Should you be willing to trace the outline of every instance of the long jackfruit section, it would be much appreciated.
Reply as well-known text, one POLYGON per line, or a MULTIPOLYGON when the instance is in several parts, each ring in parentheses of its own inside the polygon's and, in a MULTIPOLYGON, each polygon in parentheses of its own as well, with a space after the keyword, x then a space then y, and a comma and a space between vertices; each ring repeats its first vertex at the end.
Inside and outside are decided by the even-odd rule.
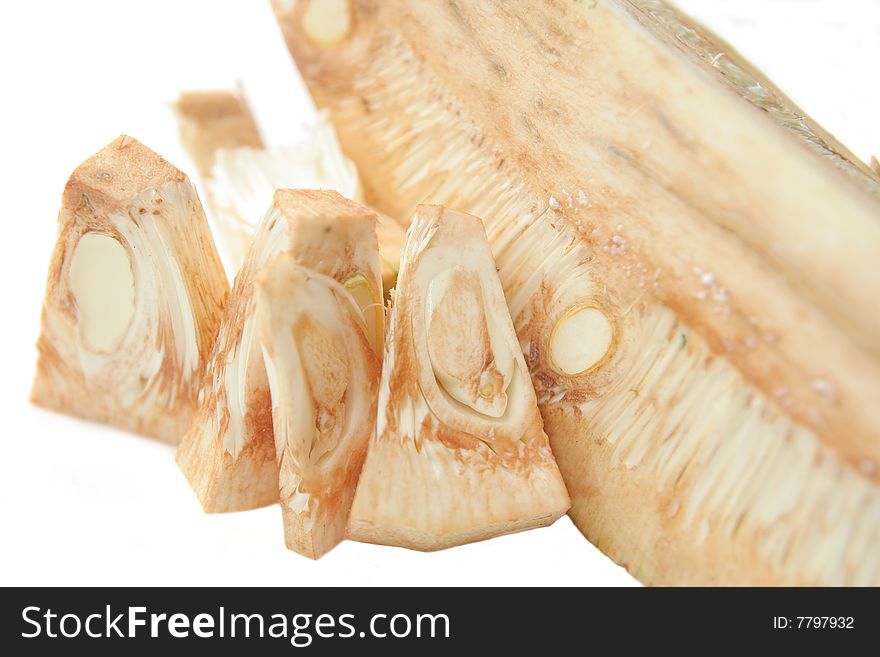
POLYGON ((656 584, 880 584, 880 409, 880 269, 880 185, 877 178, 727 45, 660 2, 644 0, 425 2, 362 0, 350 3, 275 2, 287 43, 318 105, 329 110, 346 153, 359 166, 368 203, 401 220, 424 200, 479 215, 485 221, 512 318, 534 382, 550 441, 572 498, 571 517, 588 538, 645 582, 656 584), (320 5, 342 13, 328 22, 315 20, 320 5))

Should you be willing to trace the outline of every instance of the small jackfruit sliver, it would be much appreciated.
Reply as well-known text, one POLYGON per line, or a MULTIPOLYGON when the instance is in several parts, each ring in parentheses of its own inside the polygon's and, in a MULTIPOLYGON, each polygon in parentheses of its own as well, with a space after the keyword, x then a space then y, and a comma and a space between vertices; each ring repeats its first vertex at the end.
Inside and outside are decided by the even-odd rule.
POLYGON ((360 304, 344 284, 300 265, 291 254, 281 254, 269 263, 257 282, 256 307, 264 361, 271 391, 274 435, 279 468, 279 484, 286 543, 289 548, 314 559, 322 555, 343 539, 357 481, 375 421, 376 399, 381 360, 360 304))

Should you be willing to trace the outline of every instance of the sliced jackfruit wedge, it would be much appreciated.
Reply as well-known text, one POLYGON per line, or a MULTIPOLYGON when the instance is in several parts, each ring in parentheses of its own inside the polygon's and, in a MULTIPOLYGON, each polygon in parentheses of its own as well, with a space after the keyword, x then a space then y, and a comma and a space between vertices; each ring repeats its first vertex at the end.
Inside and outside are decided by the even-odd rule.
POLYGON ((504 296, 480 219, 437 206, 418 206, 410 228, 399 279, 394 295, 379 395, 378 421, 358 485, 349 523, 350 539, 429 551, 551 524, 569 508, 569 499, 545 435, 529 375, 506 308, 504 296))
POLYGON ((272 400, 272 411, 286 543, 289 548, 314 559, 319 557, 344 539, 346 524, 369 440, 375 424, 376 396, 381 366, 380 353, 376 351, 376 326, 365 321, 363 304, 356 299, 356 290, 365 287, 366 280, 362 275, 340 282, 300 265, 290 253, 278 255, 258 278, 255 309, 272 400))
POLYGON ((275 2, 287 43, 319 107, 329 110, 345 151, 361 172, 366 202, 399 219, 425 199, 483 216, 512 316, 532 375, 550 440, 573 500, 571 517, 588 538, 645 582, 661 584, 880 584, 880 319, 880 219, 880 187, 876 176, 727 45, 661 1, 641 0, 542 3, 525 0, 479 2, 364 0, 356 3, 275 2), (342 11, 348 26, 331 47, 309 36, 306 8, 342 11))
POLYGON ((207 377, 201 388, 201 407, 177 453, 177 461, 207 512, 238 511, 278 502, 278 469, 272 419, 272 397, 264 363, 254 299, 255 282, 273 256, 288 252, 298 263, 354 289, 353 296, 360 302, 371 343, 377 354, 381 352, 384 318, 375 231, 375 213, 330 191, 277 190, 271 206, 262 219, 241 272, 237 276, 221 322, 207 377))
POLYGON ((78 167, 67 182, 58 219, 58 237, 49 270, 38 345, 39 357, 31 401, 51 409, 110 424, 172 443, 179 443, 192 420, 197 406, 198 388, 216 331, 228 286, 196 191, 183 173, 131 137, 121 136, 78 167))
MULTIPOLYGON (((303 143, 268 150, 260 139, 245 99, 231 92, 186 92, 176 103, 182 142, 198 166, 207 191, 209 210, 215 229, 222 241, 227 269, 238 270, 253 239, 257 221, 276 189, 295 188, 330 188, 358 202, 362 197, 357 169, 341 152, 334 130, 325 114, 320 115, 303 143)), ((394 286, 406 232, 398 221, 377 213, 376 223, 383 283, 386 292, 394 286)))

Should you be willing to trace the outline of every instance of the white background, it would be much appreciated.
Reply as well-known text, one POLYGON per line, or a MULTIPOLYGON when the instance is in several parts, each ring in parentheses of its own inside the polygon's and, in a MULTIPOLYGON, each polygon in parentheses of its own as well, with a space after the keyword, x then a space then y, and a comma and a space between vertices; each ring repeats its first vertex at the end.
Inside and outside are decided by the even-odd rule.
MULTIPOLYGON (((178 144, 176 125, 167 104, 183 89, 229 88, 242 81, 269 142, 290 142, 312 113, 311 103, 284 47, 266 1, 103 1, 5 3, 0 12, 0 58, 3 74, 0 126, 2 289, 3 374, 0 378, 0 514, 0 585, 75 584, 140 585, 332 585, 359 584, 434 585, 629 585, 635 582, 582 538, 567 518, 546 529, 430 554, 346 542, 316 563, 285 550, 278 508, 228 515, 205 516, 174 463, 171 447, 34 408, 27 401, 34 364, 40 306, 62 188, 73 167, 121 133, 131 134, 185 170, 193 170, 178 144)), ((880 2, 868 0, 686 0, 679 4, 724 36, 863 159, 880 152, 880 2)))

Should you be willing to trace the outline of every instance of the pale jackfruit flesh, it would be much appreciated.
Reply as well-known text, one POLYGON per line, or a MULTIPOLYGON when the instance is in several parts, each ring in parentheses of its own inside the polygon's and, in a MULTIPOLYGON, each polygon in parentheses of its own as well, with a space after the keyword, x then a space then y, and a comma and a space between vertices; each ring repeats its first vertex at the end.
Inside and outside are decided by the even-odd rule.
MULTIPOLYGON (((277 190, 271 205, 261 221, 242 270, 238 274, 224 312, 205 381, 200 392, 201 407, 177 453, 177 461, 207 512, 237 511, 268 505, 279 501, 279 477, 273 428, 271 380, 267 375, 255 301, 255 283, 267 265, 277 254, 288 253, 301 265, 318 274, 332 278, 346 287, 361 309, 365 330, 377 354, 381 348, 384 320, 375 227, 375 213, 331 191, 277 190)), ((276 404, 289 403, 280 398, 276 404)))
POLYGON ((190 425, 198 404, 197 392, 217 329, 228 286, 198 196, 186 176, 158 155, 130 137, 123 135, 79 166, 67 182, 58 219, 58 237, 49 269, 38 348, 39 358, 32 393, 32 402, 48 408, 112 425, 177 444, 190 425))
POLYGON ((532 376, 549 438, 572 499, 571 518, 589 539, 645 582, 663 584, 880 584, 880 305, 880 187, 876 176, 727 45, 661 1, 639 0, 543 3, 526 0, 465 2, 372 0, 332 3, 275 1, 287 43, 318 106, 329 111, 344 151, 359 168, 366 202, 401 220, 426 199, 483 217, 517 334, 532 376), (338 13, 335 19, 314 17, 321 8, 338 13))
POLYGON ((357 299, 363 293, 371 294, 369 281, 359 272, 340 282, 299 264, 293 255, 284 252, 267 265, 257 282, 256 303, 260 340, 271 393, 274 434, 279 473, 279 489, 287 547, 315 559, 343 540, 355 489, 376 416, 376 396, 381 364, 381 337, 368 317, 375 317, 375 309, 366 309, 357 299))
POLYGON ((349 523, 349 536, 357 540, 424 550, 434 550, 550 524, 569 509, 569 499, 545 435, 528 371, 508 314, 503 293, 480 219, 436 206, 418 206, 409 232, 397 287, 394 292, 379 394, 377 427, 359 481, 349 523))

